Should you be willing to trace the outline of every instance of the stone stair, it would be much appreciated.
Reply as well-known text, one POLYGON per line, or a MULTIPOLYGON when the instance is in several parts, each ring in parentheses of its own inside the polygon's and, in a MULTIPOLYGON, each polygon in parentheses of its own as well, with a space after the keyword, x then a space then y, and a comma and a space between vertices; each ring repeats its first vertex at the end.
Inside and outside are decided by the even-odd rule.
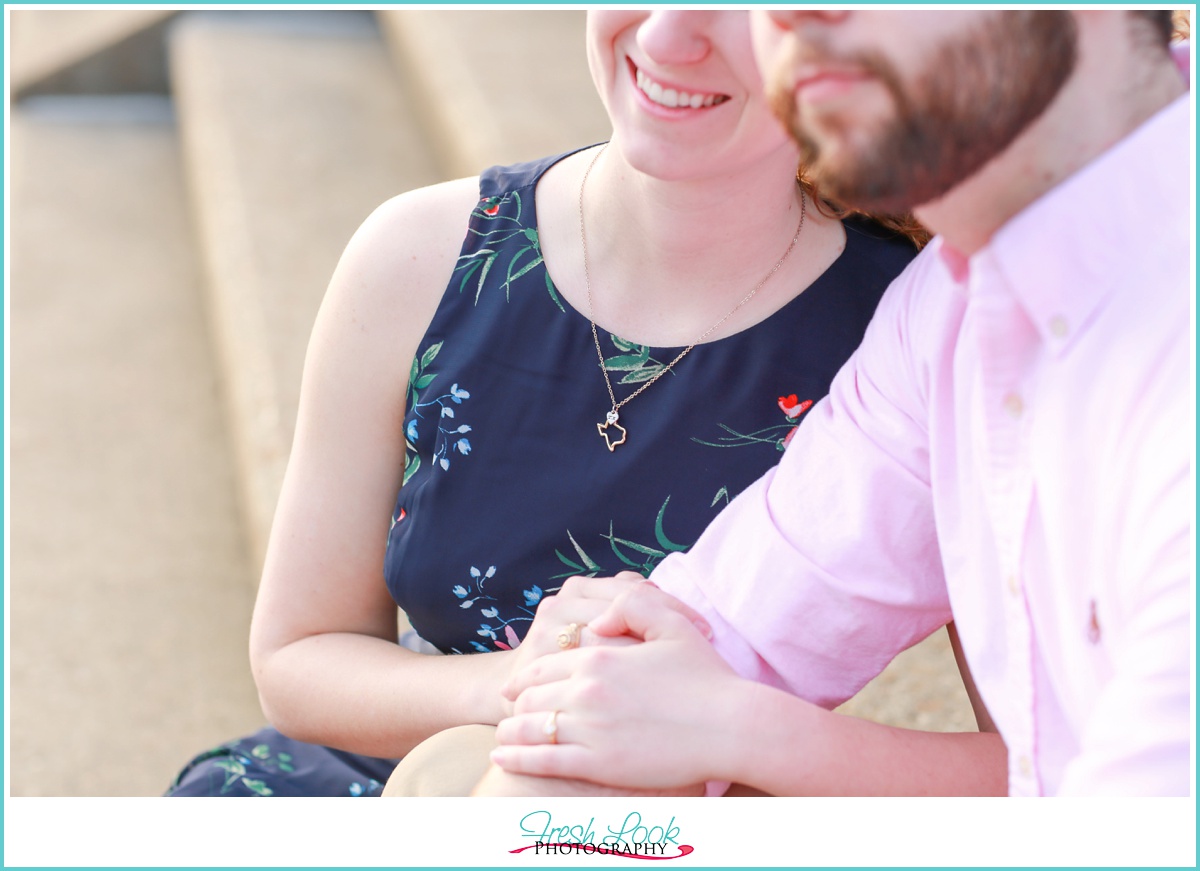
POLYGON ((166 788, 175 769, 192 754, 262 721, 245 654, 254 579, 234 491, 235 473, 221 406, 216 365, 204 325, 199 265, 184 193, 178 138, 169 101, 161 96, 52 96, 23 101, 12 110, 11 411, 10 779, 12 795, 154 795, 166 788))
MULTIPOLYGON (((607 138, 608 125, 583 61, 583 13, 575 11, 412 11, 13 11, 12 16, 12 517, 11 794, 16 795, 157 795, 191 753, 262 724, 245 656, 250 607, 291 438, 307 334, 338 255, 355 228, 377 204, 403 190, 607 138)), ((851 704, 859 715, 928 728, 968 728, 971 722, 941 634, 907 654, 851 704)))

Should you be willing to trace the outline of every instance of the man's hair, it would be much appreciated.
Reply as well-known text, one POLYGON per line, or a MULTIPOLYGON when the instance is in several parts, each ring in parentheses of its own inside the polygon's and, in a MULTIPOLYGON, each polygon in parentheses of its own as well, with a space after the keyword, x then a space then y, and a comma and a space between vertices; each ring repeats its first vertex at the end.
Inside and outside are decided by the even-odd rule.
POLYGON ((1151 35, 1154 44, 1164 49, 1168 48, 1175 30, 1175 23, 1172 10, 1134 10, 1130 12, 1142 25, 1141 29, 1151 35))

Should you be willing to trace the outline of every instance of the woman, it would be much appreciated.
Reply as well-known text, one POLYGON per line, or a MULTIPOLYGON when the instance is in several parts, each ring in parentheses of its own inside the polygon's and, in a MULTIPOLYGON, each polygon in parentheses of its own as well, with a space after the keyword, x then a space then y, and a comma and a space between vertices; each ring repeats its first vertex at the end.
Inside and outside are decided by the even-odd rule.
POLYGON ((396 760, 429 736, 460 724, 496 724, 512 711, 499 689, 527 662, 558 649, 557 632, 597 617, 622 587, 593 587, 589 594, 551 598, 568 575, 648 571, 668 553, 686 548, 729 499, 774 464, 792 431, 857 344, 883 290, 915 252, 909 240, 860 219, 842 223, 819 209, 810 188, 794 183, 797 153, 764 102, 743 12, 604 11, 589 15, 588 61, 615 128, 611 144, 407 193, 381 206, 356 233, 335 272, 310 342, 294 445, 273 528, 251 631, 251 661, 270 729, 202 755, 183 772, 170 794, 377 794, 396 760), (424 656, 395 644, 395 604, 400 604, 423 640, 449 656, 424 656))

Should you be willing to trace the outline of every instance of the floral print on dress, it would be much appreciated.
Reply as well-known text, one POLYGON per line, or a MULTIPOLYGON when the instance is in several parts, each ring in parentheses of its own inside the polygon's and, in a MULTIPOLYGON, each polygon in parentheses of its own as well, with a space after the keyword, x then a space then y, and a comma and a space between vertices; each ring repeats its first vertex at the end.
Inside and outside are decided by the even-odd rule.
POLYGON ((665 370, 674 375, 674 370, 667 369, 668 365, 651 357, 649 346, 634 344, 611 334, 611 341, 620 353, 604 358, 604 367, 608 372, 623 373, 618 384, 631 384, 649 381, 665 370))
POLYGON ((741 447, 760 444, 773 444, 778 451, 783 451, 793 438, 802 417, 814 404, 812 399, 800 400, 796 393, 778 397, 777 404, 785 416, 785 423, 771 426, 749 433, 742 433, 725 424, 717 425, 730 436, 720 437, 715 441, 709 441, 693 437, 692 441, 705 446, 724 448, 741 447))
MULTIPOLYGON (((456 452, 464 457, 470 454, 472 446, 466 435, 473 431, 470 425, 457 423, 455 408, 472 395, 456 383, 452 384, 447 393, 422 401, 421 391, 431 388, 439 373, 426 371, 443 346, 443 342, 437 342, 429 347, 420 357, 414 359, 409 378, 409 419, 405 432, 406 461, 403 483, 407 483, 420 467, 421 461, 415 445, 420 436, 420 428, 428 413, 432 413, 435 406, 437 427, 440 436, 432 460, 444 470, 449 470, 451 456, 456 452)), ((401 518, 393 518, 393 525, 401 518)))
MULTIPOLYGON (((450 591, 460 601, 459 609, 472 609, 479 604, 479 613, 488 622, 481 622, 475 633, 482 638, 490 640, 492 648, 477 640, 471 641, 472 652, 489 652, 493 650, 512 650, 520 645, 521 639, 513 628, 512 623, 531 623, 538 604, 547 592, 553 592, 557 590, 544 591, 536 584, 522 591, 524 601, 517 609, 517 616, 501 617, 497 598, 485 591, 485 585, 496 576, 497 567, 493 565, 484 570, 472 565, 469 570, 470 588, 459 583, 450 591), (497 633, 503 634, 504 640, 500 640, 497 633)), ((462 650, 452 649, 453 653, 462 654, 462 650)))
POLYGON ((631 570, 646 576, 670 553, 686 551, 690 546, 673 542, 666 534, 663 524, 670 497, 668 496, 659 510, 655 524, 655 545, 641 543, 617 536, 614 531, 614 523, 610 520, 608 533, 600 536, 608 541, 613 555, 617 558, 619 564, 609 563, 614 568, 606 568, 583 549, 568 530, 567 535, 578 561, 567 556, 556 548, 555 553, 561 564, 567 567, 567 571, 553 576, 551 580, 556 581, 578 575, 593 577, 599 575, 610 576, 622 571, 631 570))
MULTIPOLYGON (((526 225, 523 219, 524 206, 520 191, 513 191, 502 196, 483 197, 472 212, 468 233, 479 238, 480 248, 459 256, 454 272, 458 280, 458 289, 461 294, 472 280, 477 304, 490 274, 496 268, 504 270, 504 280, 499 284, 505 293, 506 301, 510 300, 513 283, 543 264, 537 227, 526 225)), ((566 311, 547 270, 542 269, 546 291, 560 311, 566 311)))

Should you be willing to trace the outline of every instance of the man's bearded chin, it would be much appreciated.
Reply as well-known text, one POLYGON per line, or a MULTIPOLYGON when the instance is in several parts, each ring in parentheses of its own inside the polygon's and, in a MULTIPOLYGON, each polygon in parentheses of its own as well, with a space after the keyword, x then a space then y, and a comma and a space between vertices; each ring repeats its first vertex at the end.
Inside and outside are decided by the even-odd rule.
POLYGON ((890 94, 893 116, 876 123, 878 130, 851 130, 849 123, 832 116, 808 127, 785 77, 777 74, 790 66, 777 67, 768 92, 772 107, 798 144, 804 169, 818 184, 822 195, 841 205, 878 213, 903 213, 940 198, 1003 151, 1046 110, 1074 70, 1077 51, 1074 19, 1066 11, 1010 11, 999 13, 997 19, 933 51, 921 72, 907 85, 887 59, 875 54, 836 58, 857 65, 875 78, 890 94))

